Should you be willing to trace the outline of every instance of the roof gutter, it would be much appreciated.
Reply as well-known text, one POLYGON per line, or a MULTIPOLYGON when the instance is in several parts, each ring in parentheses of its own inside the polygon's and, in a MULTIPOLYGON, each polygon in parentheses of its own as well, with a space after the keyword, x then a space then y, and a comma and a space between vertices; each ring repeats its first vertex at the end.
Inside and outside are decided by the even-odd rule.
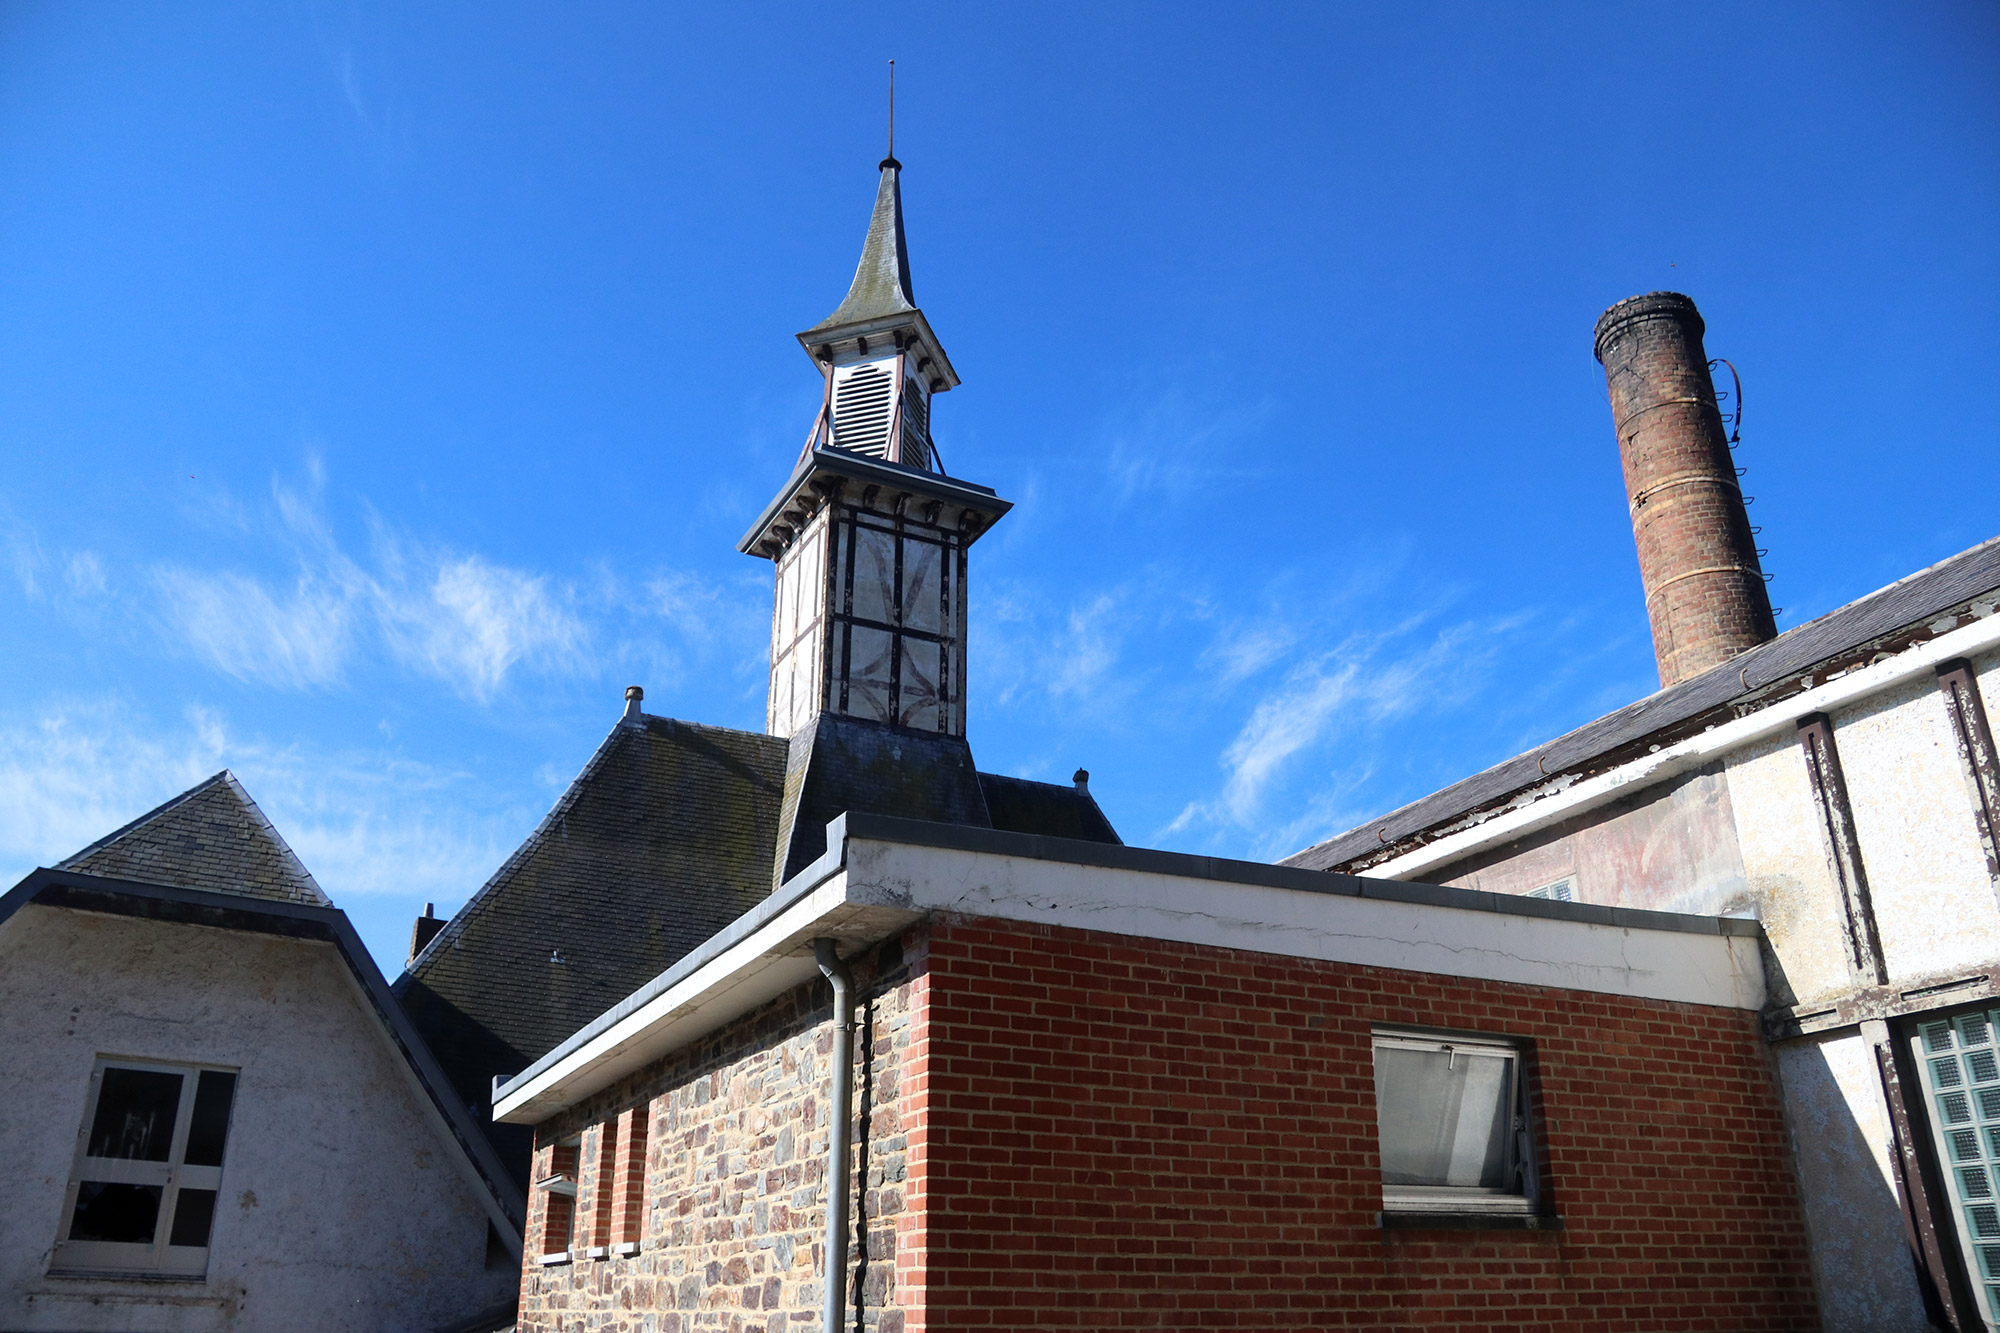
POLYGON ((1449 863, 1540 830, 1623 797, 1631 791, 1690 772, 1728 752, 1793 726, 1810 714, 1828 712, 1884 690, 1953 659, 2000 647, 2000 615, 1992 615, 1931 639, 1884 662, 1850 671, 1833 680, 1607 772, 1565 787, 1562 780, 1518 794, 1505 808, 1480 822, 1367 869, 1370 877, 1409 880, 1449 863))

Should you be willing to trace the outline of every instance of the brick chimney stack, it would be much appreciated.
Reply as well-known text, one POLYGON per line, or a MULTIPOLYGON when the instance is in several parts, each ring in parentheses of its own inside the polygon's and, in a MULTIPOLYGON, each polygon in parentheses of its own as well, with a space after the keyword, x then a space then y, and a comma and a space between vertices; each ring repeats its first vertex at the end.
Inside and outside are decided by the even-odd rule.
POLYGON ((1705 325, 1692 300, 1678 293, 1656 292, 1623 300, 1604 312, 1595 328, 1595 351, 1606 372, 1660 679, 1664 688, 1716 665, 1776 635, 1775 623, 1702 345, 1705 325))

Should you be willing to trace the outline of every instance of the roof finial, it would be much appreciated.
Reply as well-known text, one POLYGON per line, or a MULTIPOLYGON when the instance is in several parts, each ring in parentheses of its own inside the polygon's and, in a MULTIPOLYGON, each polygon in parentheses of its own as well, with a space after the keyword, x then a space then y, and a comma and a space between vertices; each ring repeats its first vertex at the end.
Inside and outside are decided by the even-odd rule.
POLYGON ((894 68, 895 62, 893 58, 888 61, 889 71, 888 134, 888 153, 884 160, 879 164, 882 169, 895 168, 900 169, 900 164, 894 156, 893 142, 894 138, 894 68))

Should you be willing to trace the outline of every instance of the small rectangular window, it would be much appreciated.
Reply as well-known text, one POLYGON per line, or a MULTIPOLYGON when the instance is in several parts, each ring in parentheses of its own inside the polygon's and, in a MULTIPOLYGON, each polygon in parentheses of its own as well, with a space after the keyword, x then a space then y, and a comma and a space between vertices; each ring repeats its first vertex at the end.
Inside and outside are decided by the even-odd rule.
POLYGON ((52 1269, 198 1278, 205 1273, 236 1078, 235 1071, 101 1056, 94 1068, 64 1208, 64 1221, 52 1257, 52 1269))
POLYGON ((1535 1204, 1536 1182, 1520 1047, 1504 1040, 1379 1030, 1372 1037, 1385 1212, 1532 1212, 1535 1204))
POLYGON ((1573 901, 1576 884, 1576 877, 1572 875, 1550 883, 1542 885, 1528 892, 1525 896, 1529 897, 1562 901, 1573 901))

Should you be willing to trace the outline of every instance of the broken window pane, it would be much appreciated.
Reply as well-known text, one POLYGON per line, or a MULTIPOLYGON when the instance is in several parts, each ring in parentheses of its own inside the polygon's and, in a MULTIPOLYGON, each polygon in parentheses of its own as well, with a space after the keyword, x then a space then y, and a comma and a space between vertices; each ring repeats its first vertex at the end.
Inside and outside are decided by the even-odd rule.
POLYGON ((167 1161, 170 1152, 184 1076, 177 1073, 110 1067, 104 1070, 96 1113, 87 1147, 88 1157, 155 1161, 167 1161))
POLYGON ((69 1234, 69 1240, 148 1244, 153 1241, 163 1187, 89 1181, 80 1182, 69 1234))

